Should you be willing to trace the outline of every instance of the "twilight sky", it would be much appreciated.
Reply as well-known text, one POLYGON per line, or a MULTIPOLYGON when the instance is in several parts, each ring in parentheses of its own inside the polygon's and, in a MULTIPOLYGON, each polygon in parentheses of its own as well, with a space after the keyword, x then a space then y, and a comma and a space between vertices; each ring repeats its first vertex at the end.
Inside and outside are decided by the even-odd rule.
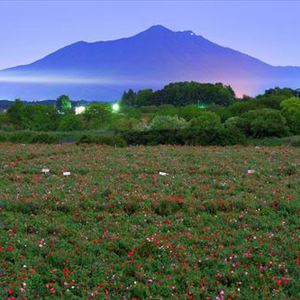
POLYGON ((215 1, 162 1, 158 0, 148 1, 118 1, 60 0, 10 1, 0 0, 0 69, 32 62, 66 45, 80 40, 89 41, 109 40, 133 35, 155 24, 161 24, 173 30, 191 30, 218 44, 230 47, 253 56, 273 65, 295 65, 300 66, 300 36, 298 32, 299 24, 300 2, 296 1, 279 1, 243 0, 227 1, 223 0, 215 1))

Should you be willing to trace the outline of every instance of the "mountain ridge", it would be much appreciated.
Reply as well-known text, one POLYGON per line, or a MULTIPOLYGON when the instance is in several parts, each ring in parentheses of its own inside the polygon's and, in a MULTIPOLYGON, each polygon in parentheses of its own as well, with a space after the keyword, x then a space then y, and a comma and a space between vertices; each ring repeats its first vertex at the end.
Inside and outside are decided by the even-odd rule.
POLYGON ((300 67, 272 66, 252 56, 225 46, 221 46, 189 30, 183 31, 173 31, 161 25, 154 25, 144 31, 132 36, 115 40, 90 42, 80 41, 61 48, 30 64, 18 66, 0 71, 0 97, 4 98, 6 93, 17 97, 38 98, 53 97, 62 93, 70 94, 74 99, 103 100, 110 100, 119 98, 124 90, 131 88, 135 89, 146 88, 160 88, 165 84, 176 81, 220 82, 231 85, 239 95, 246 94, 253 95, 276 85, 281 86, 296 87, 300 81, 300 67), (27 91, 21 91, 25 87, 27 91))

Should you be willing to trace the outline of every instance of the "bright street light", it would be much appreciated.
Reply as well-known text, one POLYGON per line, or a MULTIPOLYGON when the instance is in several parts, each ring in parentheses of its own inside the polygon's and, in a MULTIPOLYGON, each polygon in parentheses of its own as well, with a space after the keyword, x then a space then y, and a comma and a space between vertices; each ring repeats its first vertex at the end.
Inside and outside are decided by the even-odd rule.
POLYGON ((120 109, 120 105, 118 103, 114 103, 112 106, 113 113, 114 112, 118 112, 120 109))

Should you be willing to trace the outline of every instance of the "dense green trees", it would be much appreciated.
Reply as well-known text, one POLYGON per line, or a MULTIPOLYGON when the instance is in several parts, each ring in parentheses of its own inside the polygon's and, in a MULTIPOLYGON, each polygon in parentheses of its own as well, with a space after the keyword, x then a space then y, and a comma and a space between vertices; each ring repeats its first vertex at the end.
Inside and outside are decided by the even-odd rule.
POLYGON ((23 121, 23 111, 25 107, 25 106, 21 100, 20 99, 16 99, 14 103, 11 105, 7 111, 8 119, 13 126, 17 129, 24 129, 22 119, 23 121))
POLYGON ((57 126, 57 112, 55 108, 47 106, 39 105, 24 105, 21 100, 17 99, 10 107, 7 112, 8 118, 13 125, 16 129, 27 129, 40 131, 44 131, 55 130, 57 126))
POLYGON ((183 106, 191 104, 198 104, 205 105, 213 103, 227 106, 234 100, 235 96, 234 92, 230 86, 226 86, 220 83, 214 84, 209 83, 205 84, 196 82, 181 82, 177 83, 171 83, 167 85, 162 89, 155 92, 151 90, 142 90, 135 94, 131 89, 123 94, 121 104, 124 106, 129 106, 138 107, 148 105, 156 105, 171 104, 175 106, 183 106))
POLYGON ((120 112, 112 112, 112 103, 92 103, 86 106, 86 111, 76 116, 68 96, 64 95, 59 97, 56 102, 56 106, 50 106, 33 104, 26 104, 17 99, 5 113, 0 113, 0 130, 29 130, 41 132, 56 131, 100 130, 102 132, 114 132, 118 134, 126 134, 127 141, 134 143, 134 137, 142 143, 151 144, 151 139, 155 139, 156 143, 163 143, 168 142, 183 144, 232 144, 238 142, 242 143, 247 138, 278 137, 300 133, 300 100, 292 95, 297 95, 295 90, 275 88, 269 90, 255 98, 247 97, 240 99, 235 99, 231 88, 220 84, 201 84, 193 82, 183 82, 166 85, 162 90, 156 91, 149 89, 136 92, 130 90, 124 93, 120 112))
POLYGON ((68 114, 61 118, 61 119, 58 126, 58 130, 63 131, 70 131, 81 130, 84 128, 83 123, 81 116, 79 116, 72 114, 68 114))
POLYGON ((94 103, 87 106, 87 107, 83 115, 83 118, 88 128, 93 129, 107 128, 111 123, 113 115, 112 114, 112 108, 110 104, 102 103, 94 103))

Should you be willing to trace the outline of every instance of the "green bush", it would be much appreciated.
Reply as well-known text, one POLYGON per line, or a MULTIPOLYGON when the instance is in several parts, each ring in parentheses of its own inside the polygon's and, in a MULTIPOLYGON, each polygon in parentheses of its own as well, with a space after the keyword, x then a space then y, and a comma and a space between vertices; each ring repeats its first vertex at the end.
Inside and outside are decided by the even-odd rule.
POLYGON ((202 112, 197 118, 193 118, 190 122, 190 124, 189 128, 199 130, 209 130, 207 131, 214 130, 219 130, 217 129, 221 128, 221 120, 219 116, 215 113, 206 111, 202 111, 202 112))
POLYGON ((185 145, 222 145, 220 146, 239 144, 245 144, 245 135, 238 130, 232 129, 226 129, 221 127, 218 129, 206 130, 194 129, 172 130, 151 130, 140 132, 132 131, 123 133, 123 137, 126 141, 128 145, 158 145, 162 144, 185 145))
POLYGON ((200 108, 195 105, 188 105, 183 107, 177 108, 178 112, 178 116, 185 119, 185 120, 190 121, 190 120, 201 116, 205 111, 202 111, 204 110, 200 108))
POLYGON ((245 133, 247 132, 247 128, 248 124, 247 120, 241 117, 232 117, 228 119, 224 122, 224 127, 229 130, 238 130, 243 133, 245 133))
POLYGON ((160 115, 162 116, 155 116, 151 121, 149 125, 149 128, 153 130, 176 130, 186 128, 188 124, 185 119, 181 118, 178 118, 177 114, 176 116, 160 115))
POLYGON ((14 131, 16 132, 12 132, 7 135, 7 139, 9 142, 16 143, 31 143, 32 140, 34 135, 34 132, 28 131, 14 131))
POLYGON ((59 128, 57 128, 61 131, 72 131, 79 130, 83 129, 83 125, 80 116, 71 114, 69 114, 64 116, 63 116, 61 120, 60 119, 59 128))
POLYGON ((45 133, 39 133, 37 134, 32 136, 30 143, 38 143, 51 144, 55 144, 59 143, 60 139, 59 139, 58 135, 45 133))
POLYGON ((139 131, 144 129, 144 126, 141 120, 134 118, 123 118, 116 120, 113 126, 114 129, 118 131, 126 131, 130 130, 139 131))
POLYGON ((3 132, 1 132, 0 135, 0 143, 7 142, 8 141, 7 136, 7 134, 3 132))
POLYGON ((247 122, 248 126, 248 134, 258 138, 271 136, 275 136, 280 137, 288 135, 289 131, 287 124, 286 119, 282 116, 280 111, 272 109, 263 109, 259 110, 256 110, 248 112, 242 116, 247 122))
POLYGON ((286 118, 288 125, 292 133, 296 134, 300 133, 300 100, 297 98, 291 98, 281 102, 282 113, 285 118, 286 118))

